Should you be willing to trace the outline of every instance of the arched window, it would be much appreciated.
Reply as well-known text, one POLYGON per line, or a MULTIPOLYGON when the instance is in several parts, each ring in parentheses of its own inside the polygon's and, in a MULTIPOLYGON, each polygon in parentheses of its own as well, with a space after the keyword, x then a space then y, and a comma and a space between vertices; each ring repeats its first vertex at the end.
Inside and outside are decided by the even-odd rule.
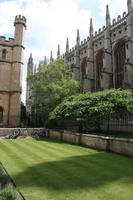
POLYGON ((3 49, 2 52, 2 59, 5 60, 6 58, 6 49, 3 49))
POLYGON ((98 52, 96 58, 96 86, 97 90, 101 90, 102 88, 102 84, 101 84, 103 73, 103 51, 102 50, 98 52))
POLYGON ((124 77, 125 61, 126 57, 125 42, 120 42, 117 46, 115 50, 115 60, 116 64, 115 75, 115 84, 116 88, 121 88, 123 87, 124 77))
POLYGON ((87 61, 86 57, 84 58, 83 59, 81 65, 81 80, 84 80, 86 73, 87 61))
POLYGON ((0 123, 4 122, 3 121, 3 109, 4 108, 0 107, 0 123))

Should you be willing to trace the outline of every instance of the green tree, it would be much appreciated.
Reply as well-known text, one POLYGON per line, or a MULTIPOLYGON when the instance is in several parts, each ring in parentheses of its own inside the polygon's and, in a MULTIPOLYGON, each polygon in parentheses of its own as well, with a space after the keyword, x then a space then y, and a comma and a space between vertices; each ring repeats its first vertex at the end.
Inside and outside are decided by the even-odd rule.
POLYGON ((79 119, 79 123, 83 122, 89 127, 87 128, 95 127, 95 129, 100 130, 100 124, 101 126, 103 120, 106 120, 110 118, 111 114, 117 114, 117 116, 126 115, 126 113, 130 113, 133 114, 133 94, 131 90, 112 89, 110 90, 104 90, 106 91, 92 93, 88 92, 89 93, 75 95, 66 99, 51 112, 50 116, 50 120, 57 123, 64 120, 75 120, 79 119))
POLYGON ((26 108, 23 102, 21 102, 21 124, 23 127, 25 123, 26 124, 27 117, 26 114, 26 108))
POLYGON ((75 94, 79 92, 79 83, 72 78, 72 72, 70 67, 66 61, 63 60, 65 59, 60 59, 49 64, 45 62, 40 62, 39 68, 37 73, 34 75, 29 77, 29 79, 31 79, 33 85, 34 91, 34 105, 33 105, 36 109, 36 111, 46 119, 48 118, 50 112, 67 97, 75 94))

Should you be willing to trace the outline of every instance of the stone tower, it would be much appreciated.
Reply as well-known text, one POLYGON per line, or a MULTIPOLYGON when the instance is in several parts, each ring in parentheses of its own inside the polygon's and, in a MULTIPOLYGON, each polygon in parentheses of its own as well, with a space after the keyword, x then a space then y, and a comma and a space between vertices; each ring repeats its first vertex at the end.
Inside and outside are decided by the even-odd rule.
POLYGON ((34 65, 32 55, 31 53, 30 55, 27 66, 27 79, 26 94, 26 111, 29 118, 30 118, 30 115, 32 111, 32 107, 31 107, 33 99, 33 89, 32 84, 30 80, 28 80, 28 78, 31 74, 32 76, 35 71, 36 74, 36 65, 34 70, 34 65))
POLYGON ((15 17, 15 23, 14 21, 15 31, 14 38, 9 38, 9 40, 6 40, 5 37, 1 36, 0 39, 0 126, 18 126, 20 122, 20 113, 21 103, 22 83, 22 71, 23 63, 24 43, 24 37, 26 26, 26 18, 20 15, 15 17))

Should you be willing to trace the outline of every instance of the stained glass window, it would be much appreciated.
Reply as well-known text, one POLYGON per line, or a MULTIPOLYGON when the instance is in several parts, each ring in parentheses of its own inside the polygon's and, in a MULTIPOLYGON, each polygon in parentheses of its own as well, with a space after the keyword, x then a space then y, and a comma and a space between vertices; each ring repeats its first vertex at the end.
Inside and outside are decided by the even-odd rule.
POLYGON ((125 57, 126 58, 125 43, 120 43, 122 44, 119 44, 116 50, 116 86, 117 88, 121 88, 123 87, 124 75, 125 57))

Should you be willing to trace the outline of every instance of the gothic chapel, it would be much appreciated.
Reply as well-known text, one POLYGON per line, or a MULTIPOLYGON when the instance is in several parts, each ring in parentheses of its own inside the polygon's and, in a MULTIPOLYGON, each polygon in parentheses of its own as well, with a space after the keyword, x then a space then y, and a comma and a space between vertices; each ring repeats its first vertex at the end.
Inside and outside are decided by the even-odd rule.
POLYGON ((124 12, 122 16, 119 15, 116 19, 111 20, 108 6, 106 6, 106 26, 105 26, 94 33, 93 28, 93 23, 91 18, 90 22, 89 37, 80 43, 79 29, 77 31, 77 35, 76 46, 69 50, 69 41, 67 37, 66 52, 64 56, 69 62, 73 70, 74 78, 79 81, 83 80, 83 91, 96 91, 111 88, 133 88, 133 5, 132 0, 127 0, 128 13, 124 12))
MULTIPOLYGON (((66 48, 66 52, 61 56, 60 53, 60 46, 58 46, 57 59, 62 57, 66 59, 70 63, 73 73, 74 79, 78 81, 82 81, 83 88, 81 89, 84 91, 97 91, 112 88, 133 88, 133 4, 132 0, 127 0, 127 14, 125 11, 121 17, 120 15, 115 19, 111 20, 108 4, 106 7, 106 26, 104 26, 94 33, 92 18, 90 21, 89 36, 83 41, 80 42, 80 38, 79 29, 77 32, 76 45, 71 50, 69 47, 69 40, 67 37, 66 48)), ((27 97, 26 102, 31 101, 33 88, 29 86, 31 84, 27 82, 27 97)), ((28 72, 34 73, 33 67, 30 66, 33 65, 33 60, 30 56, 28 64, 28 72)), ((50 59, 51 63, 53 60, 53 56, 51 51, 50 59)), ((30 110, 29 108, 26 110, 30 110)))

